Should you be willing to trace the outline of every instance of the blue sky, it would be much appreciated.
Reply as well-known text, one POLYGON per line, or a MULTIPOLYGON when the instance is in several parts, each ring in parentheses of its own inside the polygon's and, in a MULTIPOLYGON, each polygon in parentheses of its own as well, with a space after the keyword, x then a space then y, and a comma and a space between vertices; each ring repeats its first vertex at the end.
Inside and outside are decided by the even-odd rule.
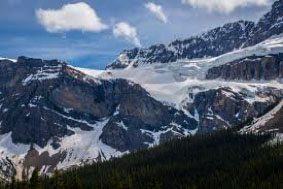
POLYGON ((113 60, 117 57, 120 52, 125 49, 131 49, 140 44, 144 48, 156 43, 168 43, 176 39, 184 39, 192 35, 198 34, 202 32, 225 23, 242 19, 247 20, 257 20, 263 14, 269 10, 271 0, 171 0, 153 0, 151 1, 141 0, 37 0, 1 0, 0 5, 0 56, 4 57, 15 58, 22 55, 47 59, 58 59, 67 61, 72 64, 78 66, 102 69, 113 60), (78 23, 74 26, 74 19, 78 19, 80 11, 72 19, 72 15, 65 18, 63 27, 59 17, 51 17, 54 10, 62 10, 63 5, 75 4, 83 2, 87 7, 89 11, 94 11, 100 23, 87 22, 78 23), (55 22, 64 28, 60 30, 53 28, 55 22), (149 2, 153 3, 153 7, 146 6, 149 2), (93 27, 87 24, 94 23, 93 27), (40 14, 35 13, 41 10, 40 14))

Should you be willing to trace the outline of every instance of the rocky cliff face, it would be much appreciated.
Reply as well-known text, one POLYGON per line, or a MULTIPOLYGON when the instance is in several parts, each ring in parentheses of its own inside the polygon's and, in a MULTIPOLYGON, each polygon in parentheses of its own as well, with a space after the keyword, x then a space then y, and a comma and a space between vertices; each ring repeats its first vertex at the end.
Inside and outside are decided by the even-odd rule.
POLYGON ((234 61, 233 62, 209 69, 206 78, 209 79, 219 79, 219 78, 227 80, 274 80, 283 78, 283 54, 280 53, 275 55, 261 56, 254 56, 248 57, 234 61))
POLYGON ((257 23, 246 21, 240 21, 227 24, 221 27, 216 28, 197 36, 194 36, 185 40, 178 40, 173 42, 168 45, 154 45, 148 48, 128 50, 122 52, 118 58, 105 69, 123 69, 130 65, 136 67, 145 64, 174 62, 181 59, 188 59, 210 57, 215 57, 240 48, 245 47, 252 46, 265 40, 272 36, 280 34, 283 32, 283 0, 278 0, 273 5, 271 11, 264 15, 257 23))
POLYGON ((232 88, 226 87, 228 88, 222 88, 214 89, 198 93, 194 95, 194 102, 185 104, 184 107, 186 109, 194 116, 198 115, 199 122, 198 129, 198 133, 208 133, 216 131, 223 129, 231 128, 247 124, 251 120, 263 114, 271 107, 277 104, 279 100, 283 98, 283 90, 278 90, 274 88, 265 88, 264 90, 260 90, 253 94, 243 88, 240 92, 235 92, 232 88), (260 98, 263 100, 249 100, 247 99, 255 99, 260 98))

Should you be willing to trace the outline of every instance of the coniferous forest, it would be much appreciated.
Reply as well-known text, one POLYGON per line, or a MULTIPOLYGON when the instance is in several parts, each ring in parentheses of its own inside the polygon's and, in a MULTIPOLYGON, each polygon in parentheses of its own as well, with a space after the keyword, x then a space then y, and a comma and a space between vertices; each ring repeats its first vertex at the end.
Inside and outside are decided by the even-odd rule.
POLYGON ((232 189, 237 188, 266 189, 283 188, 283 145, 279 144, 270 145, 271 135, 241 135, 231 131, 224 131, 207 135, 198 135, 168 142, 156 147, 127 155, 121 158, 115 158, 105 162, 101 162, 91 165, 87 165, 83 167, 70 169, 63 172, 55 170, 53 177, 45 177, 39 176, 39 170, 35 169, 30 180, 25 180, 20 182, 13 179, 11 183, 2 186, 2 188, 21 189, 21 188, 42 189, 84 189, 88 188, 101 189, 129 189, 164 188, 173 189, 177 188, 184 189, 198 189, 215 188, 232 189))

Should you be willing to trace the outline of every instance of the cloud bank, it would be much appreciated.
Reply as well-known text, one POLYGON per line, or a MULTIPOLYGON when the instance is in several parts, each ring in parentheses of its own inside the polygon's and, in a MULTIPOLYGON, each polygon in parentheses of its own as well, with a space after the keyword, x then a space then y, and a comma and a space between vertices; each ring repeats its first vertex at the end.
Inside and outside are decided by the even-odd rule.
POLYGON ((92 32, 98 32, 103 30, 107 28, 107 27, 101 20, 96 13, 96 11, 86 3, 81 2, 74 4, 68 4, 64 5, 61 9, 55 10, 44 10, 42 9, 36 10, 36 16, 40 24, 44 26, 47 31, 53 33, 70 31, 71 30, 76 30, 92 32))
POLYGON ((113 32, 114 36, 119 37, 121 37, 134 44, 135 46, 140 47, 141 47, 141 45, 140 41, 138 37, 136 28, 132 26, 125 22, 121 22, 116 24, 115 25, 113 28, 113 32))
POLYGON ((164 23, 167 23, 168 21, 168 19, 163 10, 162 6, 160 5, 158 5, 154 3, 148 2, 150 3, 145 4, 145 7, 158 18, 158 19, 164 23))
POLYGON ((265 6, 269 5, 272 1, 273 0, 182 0, 182 3, 191 5, 192 6, 195 8, 204 8, 210 11, 215 11, 225 13, 229 13, 233 11, 237 8, 239 7, 243 7, 252 5, 261 6, 265 6))

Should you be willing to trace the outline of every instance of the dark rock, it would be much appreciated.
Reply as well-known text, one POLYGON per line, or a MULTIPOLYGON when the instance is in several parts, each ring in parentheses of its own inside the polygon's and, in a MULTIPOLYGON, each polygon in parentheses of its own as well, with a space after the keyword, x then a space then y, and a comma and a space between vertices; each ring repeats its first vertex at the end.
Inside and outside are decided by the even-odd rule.
POLYGON ((257 102, 251 103, 246 100, 248 97, 254 98, 254 96, 250 96, 244 91, 238 93, 234 92, 229 88, 221 88, 217 89, 214 89, 203 92, 197 93, 194 97, 194 102, 186 105, 186 109, 194 116, 198 115, 199 120, 198 133, 208 133, 228 128, 232 128, 236 126, 240 125, 246 122, 250 119, 258 116, 264 113, 268 107, 278 102, 276 101, 282 98, 282 94, 273 93, 269 93, 268 89, 265 91, 261 91, 263 93, 255 94, 264 97, 269 97, 268 100, 261 102, 257 102))
POLYGON ((206 74, 206 79, 215 79, 219 78, 227 80, 272 80, 279 79, 283 78, 281 73, 283 69, 282 67, 283 65, 283 59, 281 59, 279 55, 271 55, 267 56, 256 56, 248 57, 234 61, 233 62, 209 69, 207 75, 206 74))
POLYGON ((281 34, 283 31, 283 0, 276 0, 272 6, 272 7, 271 11, 264 15, 258 22, 251 32, 249 38, 246 43, 245 41, 244 47, 252 46, 263 41, 268 38, 272 36, 281 34))
POLYGON ((58 163, 59 163, 65 159, 67 154, 65 153, 67 152, 61 152, 51 155, 50 156, 48 152, 44 152, 40 154, 34 149, 30 149, 28 153, 26 155, 23 164, 23 168, 22 173, 23 177, 29 177, 31 168, 37 167, 40 171, 44 166, 43 173, 41 174, 48 173, 54 171, 58 163))
POLYGON ((122 152, 129 151, 134 151, 140 149, 144 149, 148 147, 148 144, 153 142, 153 138, 149 136, 143 133, 142 134, 141 128, 149 128, 152 126, 144 124, 141 120, 133 118, 122 119, 119 117, 113 117, 107 124, 104 128, 101 137, 102 142, 108 145, 113 147, 118 150, 122 152))

